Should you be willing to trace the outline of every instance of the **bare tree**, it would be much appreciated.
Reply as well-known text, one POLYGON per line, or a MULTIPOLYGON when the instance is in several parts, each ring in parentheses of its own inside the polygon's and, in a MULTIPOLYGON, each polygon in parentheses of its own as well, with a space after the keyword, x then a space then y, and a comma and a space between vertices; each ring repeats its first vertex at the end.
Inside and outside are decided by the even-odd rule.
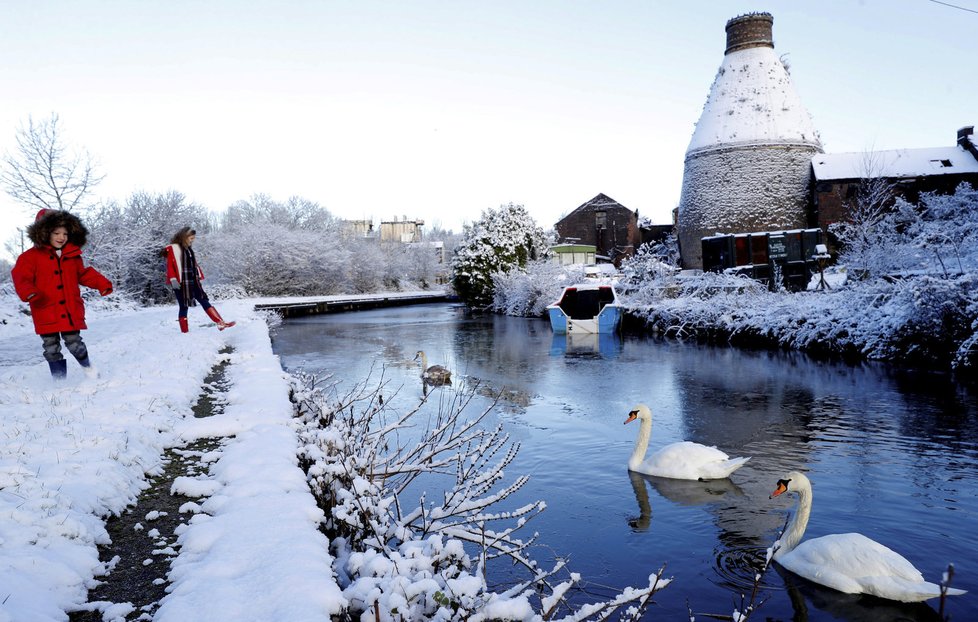
POLYGON ((38 122, 29 116, 26 127, 22 124, 16 135, 16 150, 5 154, 0 169, 0 183, 8 195, 18 202, 36 209, 54 209, 70 211, 80 206, 93 189, 103 178, 96 170, 92 156, 86 152, 69 151, 59 128, 59 116, 54 113, 47 119, 38 122))
POLYGON ((896 195, 896 184, 885 176, 885 163, 883 154, 873 151, 865 153, 862 162, 861 181, 855 189, 854 196, 844 202, 849 216, 846 221, 830 225, 829 230, 842 244, 841 261, 865 276, 886 274, 899 257, 893 254, 891 244, 896 233, 891 216, 896 195))

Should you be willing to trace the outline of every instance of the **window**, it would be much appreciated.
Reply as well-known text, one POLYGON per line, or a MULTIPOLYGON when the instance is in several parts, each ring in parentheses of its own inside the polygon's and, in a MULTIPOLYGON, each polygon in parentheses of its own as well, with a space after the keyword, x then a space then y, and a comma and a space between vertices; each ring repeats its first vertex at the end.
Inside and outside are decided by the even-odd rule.
POLYGON ((605 210, 596 210, 595 213, 595 224, 597 229, 602 229, 606 228, 607 215, 605 210))

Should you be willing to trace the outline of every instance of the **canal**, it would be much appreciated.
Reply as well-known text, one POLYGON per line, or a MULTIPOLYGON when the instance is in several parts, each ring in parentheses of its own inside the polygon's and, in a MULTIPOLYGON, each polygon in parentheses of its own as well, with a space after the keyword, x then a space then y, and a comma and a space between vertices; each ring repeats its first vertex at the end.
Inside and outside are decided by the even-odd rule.
MULTIPOLYGON (((588 580, 583 602, 628 585, 644 585, 647 576, 662 566, 674 582, 658 594, 645 619, 688 620, 688 613, 730 615, 750 586, 758 563, 794 509, 794 497, 768 499, 778 479, 791 470, 804 471, 812 482, 815 502, 805 539, 833 533, 859 532, 903 554, 931 581, 938 583, 949 562, 955 565, 954 585, 970 593, 949 599, 947 611, 956 620, 978 620, 978 410, 975 393, 942 375, 903 371, 880 364, 850 365, 815 361, 801 354, 720 348, 640 336, 570 342, 552 333, 546 320, 470 315, 459 305, 438 304, 306 317, 285 322, 273 331, 273 345, 286 369, 331 374, 343 389, 381 370, 389 384, 401 387, 395 399, 411 405, 423 394, 414 352, 424 349, 429 360, 453 370, 454 386, 434 389, 445 393, 479 386, 473 416, 497 394, 502 399, 486 425, 501 421, 521 448, 506 481, 525 473, 532 477, 515 501, 544 500, 548 508, 527 527, 541 534, 532 555, 545 566, 554 555, 568 557, 570 568, 588 580), (639 424, 622 425, 628 413, 638 402, 649 405, 654 415, 650 450, 683 439, 716 446, 732 456, 751 456, 751 461, 726 480, 706 482, 668 480, 629 474, 627 466, 639 424)), ((762 578, 763 607, 754 620, 937 620, 937 600, 911 605, 832 592, 785 572, 775 565, 762 578)))

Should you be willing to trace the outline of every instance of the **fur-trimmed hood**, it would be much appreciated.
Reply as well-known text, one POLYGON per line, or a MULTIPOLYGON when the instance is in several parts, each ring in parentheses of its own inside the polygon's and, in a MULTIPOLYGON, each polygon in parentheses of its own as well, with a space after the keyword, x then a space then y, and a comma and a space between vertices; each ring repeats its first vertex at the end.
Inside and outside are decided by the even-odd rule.
POLYGON ((27 227, 28 238, 37 246, 49 246, 51 234, 56 227, 66 227, 69 242, 80 248, 86 244, 88 231, 79 218, 70 212, 58 210, 42 210, 38 213, 36 221, 27 227))

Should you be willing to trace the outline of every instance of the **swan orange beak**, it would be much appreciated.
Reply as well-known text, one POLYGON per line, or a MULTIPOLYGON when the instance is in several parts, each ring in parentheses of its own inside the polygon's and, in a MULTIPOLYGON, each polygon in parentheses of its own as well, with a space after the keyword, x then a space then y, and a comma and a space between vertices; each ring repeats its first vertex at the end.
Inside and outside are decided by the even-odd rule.
POLYGON ((778 480, 776 488, 768 498, 771 499, 780 495, 787 492, 787 487, 788 481, 784 480, 778 480))
POLYGON ((637 411, 631 411, 628 416, 628 418, 622 424, 626 424, 636 419, 637 419, 637 411))

